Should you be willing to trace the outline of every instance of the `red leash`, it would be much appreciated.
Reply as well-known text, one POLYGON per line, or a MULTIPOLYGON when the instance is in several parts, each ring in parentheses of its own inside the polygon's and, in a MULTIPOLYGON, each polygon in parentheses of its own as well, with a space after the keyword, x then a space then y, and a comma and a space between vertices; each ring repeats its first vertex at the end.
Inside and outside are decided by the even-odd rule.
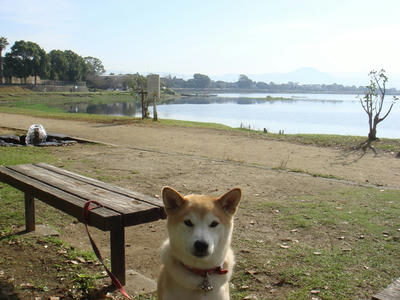
POLYGON ((96 256, 105 269, 108 275, 111 279, 113 284, 121 293, 124 296, 128 299, 133 300, 127 293, 123 286, 122 285, 119 281, 106 266, 103 261, 101 254, 97 246, 91 236, 88 229, 88 213, 91 209, 99 207, 102 207, 102 205, 94 200, 90 200, 85 203, 83 211, 83 218, 87 233, 94 252, 96 256), (92 203, 97 205, 98 206, 89 207, 92 203))

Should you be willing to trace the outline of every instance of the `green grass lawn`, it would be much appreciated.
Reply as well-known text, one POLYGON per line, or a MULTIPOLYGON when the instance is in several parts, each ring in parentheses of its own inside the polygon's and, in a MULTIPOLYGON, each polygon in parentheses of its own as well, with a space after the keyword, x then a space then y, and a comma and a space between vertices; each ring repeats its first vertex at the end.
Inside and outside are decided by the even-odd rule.
MULTIPOLYGON (((248 286, 254 291, 261 292, 264 286, 255 284, 258 279, 261 283, 265 277, 274 279, 280 285, 287 288, 286 295, 271 295, 271 299, 310 299, 313 295, 322 299, 365 299, 384 288, 394 279, 400 277, 400 190, 381 190, 373 188, 349 187, 336 189, 310 196, 299 196, 289 200, 272 202, 257 202, 250 210, 271 219, 268 226, 273 227, 275 231, 281 233, 282 238, 278 244, 262 241, 262 235, 251 238, 247 236, 235 243, 237 248, 246 248, 252 255, 239 253, 237 273, 234 280, 241 286, 248 286), (280 211, 271 217, 271 211, 280 211)), ((263 224, 258 217, 257 221, 263 224)))

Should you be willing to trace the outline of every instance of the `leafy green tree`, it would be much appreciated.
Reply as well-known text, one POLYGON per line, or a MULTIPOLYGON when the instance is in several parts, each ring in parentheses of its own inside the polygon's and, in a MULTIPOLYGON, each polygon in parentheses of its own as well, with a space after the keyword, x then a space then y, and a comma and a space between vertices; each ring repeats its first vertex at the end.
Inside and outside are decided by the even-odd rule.
POLYGON ((388 108, 384 111, 384 102, 386 94, 386 85, 388 78, 386 75, 385 70, 382 69, 379 71, 372 70, 369 74, 370 80, 370 84, 366 88, 364 97, 360 98, 360 102, 364 111, 367 113, 368 117, 369 130, 368 139, 363 147, 364 151, 368 147, 370 147, 371 142, 377 140, 377 125, 381 122, 387 118, 391 111, 398 98, 394 95, 392 102, 388 108))
POLYGON ((3 59, 2 52, 9 44, 7 38, 3 37, 0 37, 0 84, 4 83, 3 82, 3 59))
POLYGON ((67 51, 64 51, 65 56, 68 63, 68 68, 66 74, 66 78, 63 80, 73 81, 73 82, 85 80, 87 75, 88 70, 84 59, 80 56, 74 52, 70 50, 65 50, 67 51))
POLYGON ((37 44, 30 41, 26 42, 22 40, 14 43, 11 49, 11 52, 6 54, 5 62, 8 68, 8 72, 15 76, 25 78, 29 76, 35 76, 35 85, 36 83, 36 77, 39 76, 42 78, 47 78, 49 73, 50 66, 48 57, 45 51, 37 44))
POLYGON ((88 75, 92 75, 91 76, 104 74, 106 71, 100 59, 93 57, 89 56, 84 58, 85 62, 87 66, 88 71, 88 75))
POLYGON ((48 78, 50 70, 50 62, 49 57, 45 51, 41 48, 39 46, 39 50, 38 61, 34 62, 34 67, 33 65, 35 80, 35 85, 36 83, 36 75, 39 75, 41 78, 46 79, 48 78))
POLYGON ((66 56, 64 52, 65 51, 57 50, 53 50, 49 52, 50 64, 51 68, 50 69, 50 74, 49 78, 52 80, 67 80, 67 73, 69 66, 69 64, 66 56))
POLYGON ((16 59, 15 59, 11 53, 6 53, 5 57, 4 58, 4 76, 9 77, 14 76, 19 77, 23 77, 23 65, 22 60, 16 59))
POLYGON ((53 50, 49 53, 51 69, 50 74, 50 79, 54 80, 73 81, 71 82, 81 81, 86 79, 89 72, 88 66, 83 58, 74 52, 70 50, 60 51, 62 50, 53 50))

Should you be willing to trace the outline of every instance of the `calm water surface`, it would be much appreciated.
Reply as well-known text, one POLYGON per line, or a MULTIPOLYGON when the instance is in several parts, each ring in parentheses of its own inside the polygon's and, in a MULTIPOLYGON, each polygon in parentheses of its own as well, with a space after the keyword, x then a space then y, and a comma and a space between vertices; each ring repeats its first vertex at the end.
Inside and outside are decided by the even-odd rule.
MULTIPOLYGON (((285 133, 312 133, 358 135, 368 135, 367 115, 363 110, 356 95, 336 94, 218 94, 217 97, 192 97, 177 100, 168 104, 158 105, 157 109, 159 118, 219 123, 234 127, 243 126, 258 130, 266 129, 271 132, 277 132, 283 129, 285 133), (264 98, 268 96, 290 98, 291 100, 264 101, 253 98, 264 98)), ((128 102, 124 103, 104 104, 92 105, 82 104, 67 108, 71 112, 98 113, 102 114, 140 116, 140 107, 128 102)), ((378 137, 400 138, 400 103, 396 104, 388 118, 378 125, 378 137)), ((385 101, 388 106, 391 102, 392 96, 388 96, 385 101)))

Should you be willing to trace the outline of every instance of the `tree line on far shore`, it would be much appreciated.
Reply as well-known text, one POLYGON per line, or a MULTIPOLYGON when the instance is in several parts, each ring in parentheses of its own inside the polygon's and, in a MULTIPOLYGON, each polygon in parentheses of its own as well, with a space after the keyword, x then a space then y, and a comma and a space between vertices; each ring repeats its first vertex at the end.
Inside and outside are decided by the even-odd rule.
MULTIPOLYGON (((232 90, 236 89, 243 90, 266 90, 273 93, 280 93, 284 92, 293 93, 347 93, 362 94, 366 91, 365 86, 346 86, 339 84, 302 84, 295 82, 291 82, 279 84, 272 82, 268 83, 254 81, 244 74, 241 74, 236 82, 214 81, 210 79, 207 75, 197 73, 194 74, 192 79, 185 80, 180 78, 169 76, 162 78, 162 82, 168 87, 174 89, 217 89, 232 90)), ((399 93, 394 87, 386 90, 387 94, 397 94, 399 93)))

